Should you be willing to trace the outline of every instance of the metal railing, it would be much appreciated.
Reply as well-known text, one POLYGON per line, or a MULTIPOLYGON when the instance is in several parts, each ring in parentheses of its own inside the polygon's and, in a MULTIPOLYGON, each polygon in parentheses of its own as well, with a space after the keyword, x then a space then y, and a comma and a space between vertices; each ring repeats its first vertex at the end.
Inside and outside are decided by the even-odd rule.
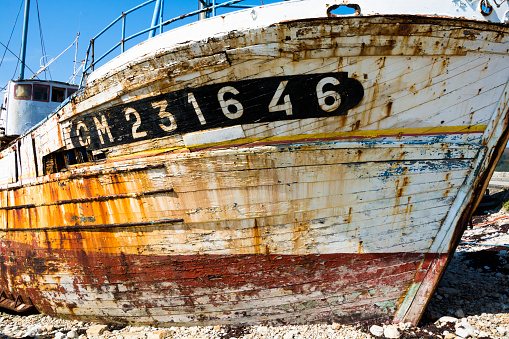
POLYGON ((125 43, 139 36, 147 33, 151 33, 149 37, 153 36, 155 32, 159 29, 159 34, 163 33, 163 27, 182 19, 203 14, 202 18, 206 18, 215 15, 217 8, 225 7, 234 8, 249 8, 254 6, 244 5, 235 5, 246 0, 232 0, 221 3, 216 3, 216 0, 199 0, 201 9, 164 21, 163 18, 163 5, 164 0, 149 0, 123 13, 95 36, 90 41, 86 54, 82 79, 81 84, 83 86, 89 73, 94 70, 95 66, 119 47, 121 48, 121 53, 124 53, 125 47, 125 43), (157 1, 151 27, 145 29, 128 37, 125 36, 126 29, 126 19, 127 15, 140 9, 157 1), (95 58, 95 41, 122 19, 121 40, 98 58, 95 58))

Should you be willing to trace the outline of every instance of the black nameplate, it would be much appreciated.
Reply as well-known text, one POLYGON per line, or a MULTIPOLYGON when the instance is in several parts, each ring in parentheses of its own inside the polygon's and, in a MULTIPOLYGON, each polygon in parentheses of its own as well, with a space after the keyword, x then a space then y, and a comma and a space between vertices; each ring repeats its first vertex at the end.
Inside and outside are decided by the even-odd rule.
POLYGON ((364 93, 361 83, 355 79, 349 78, 346 72, 275 77, 224 83, 182 90, 149 98, 91 113, 72 120, 71 125, 71 140, 75 147, 85 146, 92 150, 149 139, 222 127, 245 124, 346 115, 348 110, 357 105, 362 100, 364 93))

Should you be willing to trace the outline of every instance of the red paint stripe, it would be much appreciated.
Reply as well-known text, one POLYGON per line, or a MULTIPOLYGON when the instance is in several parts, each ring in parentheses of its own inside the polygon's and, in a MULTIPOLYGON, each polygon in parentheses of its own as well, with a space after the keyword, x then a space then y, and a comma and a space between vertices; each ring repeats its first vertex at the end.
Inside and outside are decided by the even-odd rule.
MULTIPOLYGON (((22 296, 25 300, 29 297, 40 311, 54 316, 58 311, 58 307, 67 308, 72 312, 79 313, 79 307, 88 303, 98 306, 97 314, 119 313, 111 304, 118 304, 118 309, 151 308, 155 313, 177 318, 185 315, 197 323, 237 322, 258 322, 261 317, 274 320, 291 318, 298 322, 303 312, 318 321, 329 321, 333 318, 344 323, 366 318, 392 316, 398 304, 419 270, 423 272, 438 255, 420 253, 336 254, 282 255, 198 255, 194 256, 108 255, 100 252, 86 253, 79 251, 48 250, 4 241, 5 246, 0 246, 0 288, 22 296), (80 301, 72 302, 76 291, 81 291, 80 301), (59 276, 65 284, 57 285, 55 276, 59 276), (51 299, 44 299, 44 293, 50 293, 51 299), (43 283, 39 278, 52 276, 43 283), (392 307, 378 307, 377 304, 392 305, 392 307), (22 275, 31 277, 21 281, 22 275)), ((100 320, 94 314, 80 319, 87 320, 100 320)))

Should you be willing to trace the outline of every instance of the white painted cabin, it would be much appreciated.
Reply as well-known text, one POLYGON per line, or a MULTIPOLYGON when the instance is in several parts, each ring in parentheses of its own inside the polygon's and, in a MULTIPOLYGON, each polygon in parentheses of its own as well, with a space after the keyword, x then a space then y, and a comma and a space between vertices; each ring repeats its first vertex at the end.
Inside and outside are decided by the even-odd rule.
POLYGON ((77 91, 78 86, 56 81, 26 80, 17 80, 15 81, 10 81, 4 93, 4 101, 1 107, 0 120, 0 136, 4 137, 8 137, 21 135, 40 122, 58 107, 64 100, 77 91))

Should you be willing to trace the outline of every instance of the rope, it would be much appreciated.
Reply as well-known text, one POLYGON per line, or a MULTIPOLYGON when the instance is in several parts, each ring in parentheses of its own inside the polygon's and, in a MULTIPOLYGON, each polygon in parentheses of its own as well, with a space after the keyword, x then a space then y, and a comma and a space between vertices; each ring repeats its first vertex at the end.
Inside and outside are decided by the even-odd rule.
POLYGON ((509 217, 509 216, 502 216, 498 217, 490 221, 484 223, 474 224, 472 225, 475 226, 484 226, 495 223, 495 222, 499 220, 508 219, 509 217))
MULTIPOLYGON (((509 247, 509 245, 493 244, 487 244, 472 242, 464 241, 460 241, 460 244, 468 244, 484 246, 499 247, 499 246, 504 247, 509 247)), ((496 218, 490 221, 483 223, 475 224, 472 226, 484 226, 495 223, 497 221, 505 219, 509 219, 509 216, 505 215, 496 218)))
POLYGON ((486 244, 471 242, 461 241, 460 244, 469 244, 485 246, 500 247, 509 247, 509 245, 495 244, 486 244))

